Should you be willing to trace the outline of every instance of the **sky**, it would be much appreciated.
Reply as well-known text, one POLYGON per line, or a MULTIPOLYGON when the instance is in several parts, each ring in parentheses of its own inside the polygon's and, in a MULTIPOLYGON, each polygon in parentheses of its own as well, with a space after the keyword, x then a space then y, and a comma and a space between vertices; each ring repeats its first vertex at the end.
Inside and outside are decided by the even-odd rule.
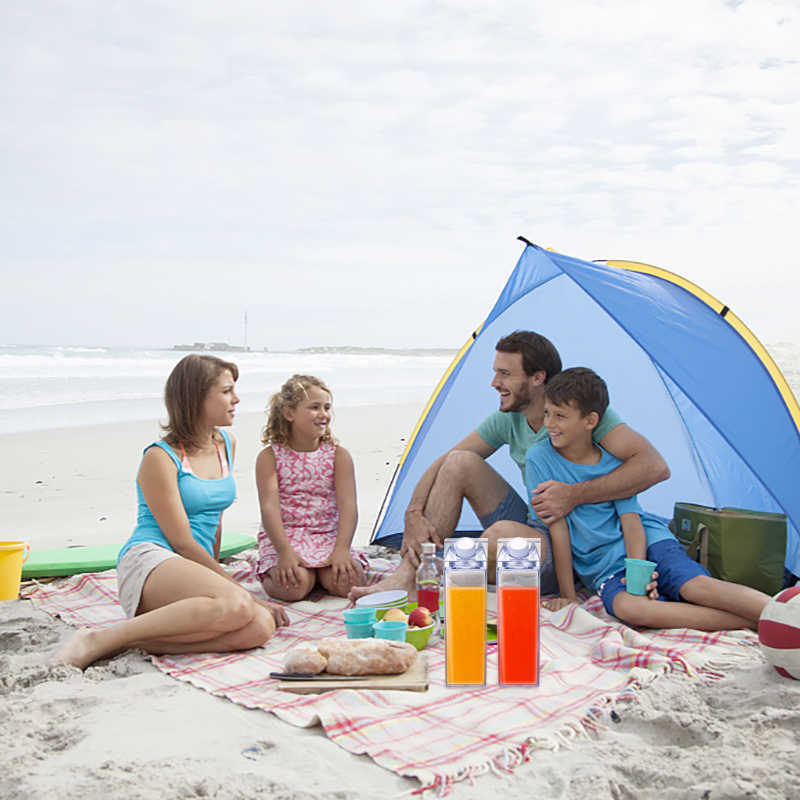
POLYGON ((678 0, 667 4, 578 0, 414 1, 397 3, 205 0, 156 2, 5 0, 0 7, 0 344, 166 345, 197 340, 243 343, 246 312, 248 345, 275 348, 333 345, 458 347, 485 318, 523 249, 517 235, 580 259, 631 259, 663 267, 696 283, 726 304, 765 342, 800 341, 800 260, 796 243, 800 203, 800 0, 678 0))

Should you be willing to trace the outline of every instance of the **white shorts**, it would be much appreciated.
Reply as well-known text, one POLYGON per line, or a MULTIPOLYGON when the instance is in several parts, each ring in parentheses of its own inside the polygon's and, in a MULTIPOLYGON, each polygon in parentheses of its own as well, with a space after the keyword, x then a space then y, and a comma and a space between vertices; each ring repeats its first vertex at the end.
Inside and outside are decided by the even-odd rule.
POLYGON ((117 581, 119 602, 126 616, 130 618, 135 616, 141 599, 141 595, 144 584, 152 570, 167 559, 181 557, 174 552, 154 543, 144 542, 133 546, 123 555, 117 566, 117 581))

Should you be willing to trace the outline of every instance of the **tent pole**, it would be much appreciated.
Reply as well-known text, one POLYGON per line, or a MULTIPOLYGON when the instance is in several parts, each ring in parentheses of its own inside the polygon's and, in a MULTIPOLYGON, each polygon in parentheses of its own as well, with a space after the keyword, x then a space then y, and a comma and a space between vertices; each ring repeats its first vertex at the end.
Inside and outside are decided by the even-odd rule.
POLYGON ((398 462, 388 486, 383 499, 370 536, 370 544, 372 544, 376 532, 379 526, 387 500, 391 492, 402 462, 398 462))

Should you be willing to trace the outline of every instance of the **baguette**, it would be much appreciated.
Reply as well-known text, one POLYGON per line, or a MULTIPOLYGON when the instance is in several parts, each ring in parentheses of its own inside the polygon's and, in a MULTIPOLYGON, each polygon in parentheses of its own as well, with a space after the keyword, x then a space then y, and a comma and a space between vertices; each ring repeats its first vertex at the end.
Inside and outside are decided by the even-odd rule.
POLYGON ((302 672, 310 674, 318 674, 324 670, 330 674, 354 676, 365 675, 399 674, 405 672, 413 663, 417 654, 416 648, 409 643, 378 639, 352 639, 326 638, 319 641, 317 645, 305 645, 288 652, 285 662, 285 669, 290 672, 302 672))

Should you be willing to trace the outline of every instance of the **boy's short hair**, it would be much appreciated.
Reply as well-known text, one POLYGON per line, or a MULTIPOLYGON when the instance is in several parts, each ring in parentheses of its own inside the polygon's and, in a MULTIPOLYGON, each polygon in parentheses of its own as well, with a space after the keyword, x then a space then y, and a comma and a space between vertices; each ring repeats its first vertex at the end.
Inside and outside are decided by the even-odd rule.
POLYGON ((582 415, 586 416, 594 410, 601 420, 609 404, 609 398, 607 386, 604 380, 591 369, 583 367, 574 367, 561 372, 545 384, 545 397, 556 405, 568 405, 572 402, 579 409, 582 415))
POLYGON ((545 382, 561 371, 562 363, 558 352, 552 343, 545 337, 537 333, 530 331, 517 330, 508 335, 503 337, 497 342, 496 351, 508 353, 520 353, 522 357, 522 364, 525 374, 530 377, 537 371, 542 371, 546 373, 545 382))

